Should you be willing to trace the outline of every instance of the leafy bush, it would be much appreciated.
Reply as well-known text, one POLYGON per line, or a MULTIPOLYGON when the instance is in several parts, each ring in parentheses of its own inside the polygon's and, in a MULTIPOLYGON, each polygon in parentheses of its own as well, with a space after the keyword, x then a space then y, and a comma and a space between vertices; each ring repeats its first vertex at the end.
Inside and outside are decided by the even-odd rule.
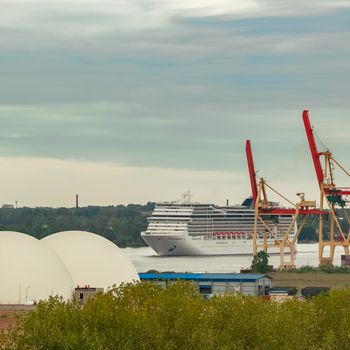
POLYGON ((348 349, 349 345, 350 303, 350 289, 336 290, 304 302, 290 300, 281 304, 265 301, 257 297, 247 297, 233 294, 204 300, 191 283, 179 282, 164 290, 160 287, 149 283, 129 284, 114 289, 89 301, 83 309, 72 302, 65 302, 58 298, 52 298, 46 302, 40 302, 36 310, 24 317, 8 338, 8 349, 62 350, 66 349, 93 350, 113 350, 117 349, 144 350, 152 349, 179 350, 201 349, 206 350, 220 349, 225 350, 238 349, 256 350, 260 349, 281 350, 298 349, 302 350, 331 349, 348 349))
POLYGON ((253 258, 253 260, 251 266, 252 271, 258 273, 267 273, 269 269, 268 263, 269 255, 264 251, 259 251, 253 258))

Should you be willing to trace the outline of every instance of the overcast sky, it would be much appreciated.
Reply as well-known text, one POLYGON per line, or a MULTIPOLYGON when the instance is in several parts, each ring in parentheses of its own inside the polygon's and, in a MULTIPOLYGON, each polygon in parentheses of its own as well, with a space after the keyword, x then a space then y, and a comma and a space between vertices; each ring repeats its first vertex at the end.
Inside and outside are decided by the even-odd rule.
POLYGON ((195 201, 223 203, 228 197, 232 203, 240 202, 250 191, 244 151, 245 138, 251 138, 258 173, 291 199, 295 199, 295 192, 306 191, 310 198, 317 196, 316 182, 301 119, 302 110, 307 108, 318 135, 345 166, 350 166, 348 159, 350 120, 350 2, 333 0, 286 1, 272 0, 80 0, 61 1, 0 0, 0 161, 1 173, 0 204, 18 202, 19 206, 74 206, 75 193, 80 193, 81 205, 129 203, 178 199, 186 190, 191 190, 195 201))

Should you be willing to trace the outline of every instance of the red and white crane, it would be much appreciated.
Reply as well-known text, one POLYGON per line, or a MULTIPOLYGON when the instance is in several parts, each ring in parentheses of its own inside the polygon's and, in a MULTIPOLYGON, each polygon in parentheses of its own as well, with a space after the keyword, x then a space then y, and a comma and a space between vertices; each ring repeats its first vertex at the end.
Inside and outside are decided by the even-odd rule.
POLYGON ((282 269, 295 267, 296 242, 307 219, 311 215, 318 215, 323 216, 328 214, 320 210, 316 209, 316 201, 311 201, 305 200, 304 193, 298 193, 300 201, 295 204, 273 188, 262 178, 257 182, 250 140, 246 140, 246 155, 250 179, 255 215, 253 237, 253 256, 257 254, 258 249, 267 252, 269 248, 278 247, 280 251, 280 268, 282 269), (274 239, 272 243, 270 238, 276 236, 276 226, 272 218, 281 215, 291 215, 292 219, 288 228, 285 232, 279 232, 279 238, 274 239), (273 203, 268 201, 267 194, 267 190, 270 190, 292 205, 291 209, 278 207, 273 203), (294 233, 295 226, 299 215, 302 215, 298 227, 294 233), (290 260, 286 262, 285 254, 290 253, 290 260))
MULTIPOLYGON (((337 209, 345 207, 346 201, 346 196, 350 195, 350 187, 337 187, 335 183, 334 172, 336 166, 349 177, 350 174, 339 162, 334 159, 333 155, 328 149, 321 152, 318 151, 314 135, 314 131, 311 125, 307 109, 304 110, 302 117, 310 150, 311 155, 313 162, 320 191, 320 212, 327 205, 329 209, 330 217, 329 234, 327 238, 324 237, 324 224, 322 214, 319 218, 319 261, 320 265, 333 265, 335 248, 339 246, 343 247, 345 255, 349 255, 350 233, 344 233, 337 216, 337 209), (329 253, 327 257, 324 248, 329 246, 329 253)), ((350 221, 346 210, 344 210, 344 215, 350 227, 350 221)))

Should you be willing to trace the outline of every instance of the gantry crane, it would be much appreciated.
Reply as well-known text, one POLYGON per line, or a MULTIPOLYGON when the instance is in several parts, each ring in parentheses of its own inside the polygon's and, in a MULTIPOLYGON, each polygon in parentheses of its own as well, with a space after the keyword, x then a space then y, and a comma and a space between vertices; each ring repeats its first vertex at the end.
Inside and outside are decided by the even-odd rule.
POLYGON ((308 218, 311 215, 327 215, 327 213, 316 209, 316 201, 305 200, 305 193, 298 193, 299 199, 299 203, 293 203, 265 182, 264 178, 260 178, 259 183, 257 183, 251 147, 250 140, 246 140, 246 154, 250 178, 254 208, 255 212, 253 238, 253 257, 257 254, 258 249, 268 252, 269 248, 275 247, 279 248, 280 258, 280 269, 295 268, 296 248, 296 243, 299 235, 308 218), (281 198, 290 203, 294 207, 290 208, 281 208, 275 203, 268 201, 267 194, 267 189, 271 190, 281 198), (275 220, 279 217, 287 215, 293 217, 287 229, 284 233, 281 227, 276 224, 275 220), (303 215, 296 230, 295 229, 296 223, 299 215, 303 215), (290 254, 290 258, 288 262, 285 256, 286 252, 290 254))
MULTIPOLYGON (((324 223, 322 214, 319 218, 319 265, 333 265, 335 247, 340 246, 344 248, 345 255, 349 255, 349 247, 350 233, 344 233, 337 217, 336 212, 337 208, 344 208, 346 203, 346 196, 350 195, 350 188, 342 187, 337 187, 335 183, 334 172, 336 166, 349 177, 350 174, 339 162, 335 160, 332 154, 328 149, 322 152, 319 152, 315 141, 314 132, 310 122, 307 110, 304 110, 302 116, 306 133, 315 170, 320 191, 320 211, 323 211, 325 204, 328 206, 330 215, 329 238, 324 239, 324 223), (324 248, 329 246, 329 255, 325 256, 324 248)), ((344 210, 344 215, 350 227, 350 221, 346 210, 344 210)))

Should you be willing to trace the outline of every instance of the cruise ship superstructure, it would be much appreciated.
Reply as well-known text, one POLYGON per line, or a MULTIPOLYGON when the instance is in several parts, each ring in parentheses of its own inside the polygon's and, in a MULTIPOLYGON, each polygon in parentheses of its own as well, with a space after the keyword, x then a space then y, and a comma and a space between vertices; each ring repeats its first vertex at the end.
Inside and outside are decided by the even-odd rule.
MULTIPOLYGON (((240 205, 222 207, 211 204, 190 203, 190 201, 157 203, 151 216, 149 222, 147 230, 141 233, 143 240, 160 256, 179 255, 251 255, 253 250, 253 238, 254 210, 252 206, 252 199, 248 198, 240 205)), ((264 234, 268 234, 268 243, 273 243, 276 239, 280 240, 292 221, 292 215, 281 215, 273 217, 273 232, 264 232, 265 228, 261 222, 258 226, 258 240, 262 240, 264 234)), ((279 253, 278 248, 272 248, 268 254, 279 253)), ((296 229, 292 233, 292 238, 296 229)))

